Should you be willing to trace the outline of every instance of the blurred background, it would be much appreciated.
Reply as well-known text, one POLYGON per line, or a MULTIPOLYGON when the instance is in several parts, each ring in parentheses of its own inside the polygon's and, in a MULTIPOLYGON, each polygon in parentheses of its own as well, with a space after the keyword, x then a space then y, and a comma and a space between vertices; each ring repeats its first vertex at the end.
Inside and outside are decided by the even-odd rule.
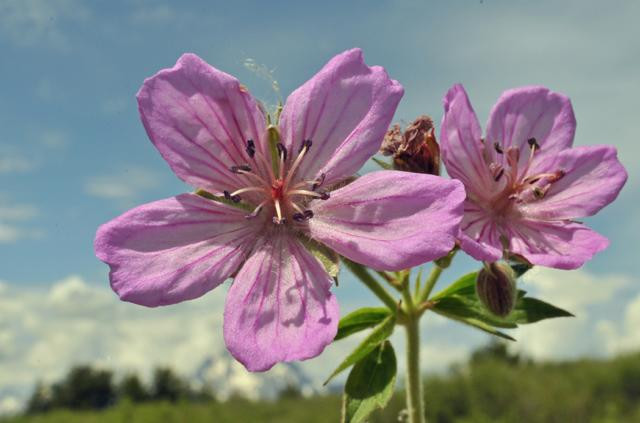
MULTIPOLYGON (((93 256, 95 228, 133 206, 190 190, 174 175, 146 137, 134 97, 144 78, 172 65, 183 52, 194 52, 216 67, 239 78, 259 98, 269 105, 278 102, 272 79, 277 81, 282 99, 311 76, 337 52, 360 46, 369 65, 381 65, 406 88, 394 121, 407 124, 420 114, 429 114, 439 124, 443 114, 441 98, 453 83, 463 82, 482 123, 503 89, 539 83, 571 97, 578 123, 575 145, 614 144, 630 178, 617 201, 586 222, 611 240, 611 246, 578 271, 531 270, 521 282, 524 290, 574 313, 576 318, 551 320, 509 332, 518 340, 503 351, 499 344, 486 346, 490 336, 430 315, 423 323, 423 364, 437 383, 471 383, 460 370, 474 352, 491 350, 506 363, 548 363, 579 360, 621 367, 614 357, 640 350, 640 287, 636 280, 640 223, 638 112, 640 108, 640 3, 636 1, 500 1, 496 0, 303 2, 271 1, 160 1, 0 0, 0 375, 0 415, 16 414, 53 384, 77 386, 80 379, 124 384, 128 375, 138 374, 143 395, 169 401, 184 397, 239 401, 325 395, 337 414, 339 401, 330 394, 340 389, 343 379, 324 389, 321 382, 359 338, 334 343, 320 357, 303 363, 278 365, 264 375, 249 374, 225 352, 221 329, 222 311, 227 284, 192 302, 152 310, 119 301, 109 287, 107 267, 93 256), (158 377, 181 379, 172 385, 191 387, 172 397, 158 394, 158 377)), ((344 270, 335 291, 344 313, 377 301, 344 270)), ((640 399, 638 356, 628 355, 620 374, 633 375, 623 395, 640 399)), ((442 285, 478 265, 460 254, 441 280, 442 285)), ((402 358, 403 339, 393 338, 402 358)), ((540 364, 543 371, 554 364, 540 364)), ((370 163, 362 172, 376 168, 370 163)))

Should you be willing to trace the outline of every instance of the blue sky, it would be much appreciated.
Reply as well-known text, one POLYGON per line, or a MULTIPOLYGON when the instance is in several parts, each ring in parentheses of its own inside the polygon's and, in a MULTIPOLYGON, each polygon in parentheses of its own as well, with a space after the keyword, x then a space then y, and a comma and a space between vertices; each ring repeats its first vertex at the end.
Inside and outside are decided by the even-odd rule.
MULTIPOLYGON (((631 177, 617 201, 587 223, 610 238, 612 245, 580 271, 571 273, 541 272, 524 282, 530 290, 547 295, 547 300, 584 311, 581 319, 521 331, 522 350, 546 358, 613 353, 640 346, 640 340, 630 328, 640 320, 640 290, 635 280, 640 195, 637 182, 640 152, 637 129, 640 92, 640 4, 634 1, 470 1, 442 2, 413 1, 291 2, 278 1, 186 2, 139 1, 83 2, 76 0, 9 0, 0 4, 0 298, 0 352, 0 380, 7 380, 18 359, 44 344, 64 356, 75 338, 53 342, 48 331, 30 332, 29 325, 8 324, 1 316, 50 302, 56 287, 67 287, 102 294, 108 285, 106 266, 94 258, 92 244, 97 226, 135 205, 189 190, 175 177, 148 140, 139 120, 134 96, 144 78, 173 65, 182 52, 194 52, 218 68, 238 77, 258 97, 272 104, 276 99, 269 83, 245 67, 247 58, 270 69, 279 83, 283 97, 313 75, 332 55, 352 47, 362 47, 368 64, 383 65, 407 90, 395 117, 406 122, 425 112, 439 122, 442 115, 441 97, 454 82, 464 83, 482 123, 502 90, 522 85, 541 84, 571 96, 579 125, 574 145, 614 144, 631 177), (560 346, 548 344, 575 337, 575 343, 560 346)), ((485 336, 435 320, 425 328, 431 355, 433 368, 487 340, 485 336)), ((336 291, 345 311, 372 301, 364 289, 347 276, 336 291)), ((83 321, 90 321, 91 310, 80 310, 71 300, 67 311, 83 321)), ((79 357, 86 360, 104 358, 109 343, 79 357)), ((29 365, 35 374, 54 375, 37 359, 29 365)), ((454 275, 475 266, 464 258, 449 272, 454 275)), ((305 365, 313 372, 329 371, 319 362, 305 365)), ((12 383, 12 393, 29 382, 26 376, 12 383)), ((58 309, 39 318, 51 322, 61 314, 58 309)), ((217 305, 225 292, 210 294, 217 305)), ((179 304, 166 313, 182 313, 179 304)))

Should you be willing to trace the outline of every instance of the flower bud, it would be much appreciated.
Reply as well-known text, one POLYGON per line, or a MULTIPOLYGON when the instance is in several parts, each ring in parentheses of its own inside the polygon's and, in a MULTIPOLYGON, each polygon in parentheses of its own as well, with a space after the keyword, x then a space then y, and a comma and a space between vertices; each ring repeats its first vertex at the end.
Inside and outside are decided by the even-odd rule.
POLYGON ((399 125, 393 125, 386 134, 382 144, 380 152, 384 155, 389 156, 393 156, 393 169, 418 173, 424 173, 436 175, 440 175, 440 150, 435 138, 433 122, 430 117, 424 115, 417 118, 403 133, 399 125))
POLYGON ((488 311, 498 317, 505 317, 510 314, 514 307, 517 298, 516 277, 514 270, 506 263, 502 262, 496 262, 494 263, 485 263, 485 267, 481 269, 477 276, 476 285, 476 292, 477 296, 480 301, 488 311))

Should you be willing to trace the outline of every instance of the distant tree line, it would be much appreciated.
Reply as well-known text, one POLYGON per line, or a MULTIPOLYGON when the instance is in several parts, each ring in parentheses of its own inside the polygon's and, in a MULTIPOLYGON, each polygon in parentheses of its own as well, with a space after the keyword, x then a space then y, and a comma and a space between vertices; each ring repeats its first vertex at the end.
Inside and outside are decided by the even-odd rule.
POLYGON ((185 380, 174 373, 171 369, 162 367, 154 370, 151 382, 148 386, 134 373, 127 374, 117 383, 111 370, 97 369, 87 365, 81 365, 72 368, 63 379, 50 385, 38 383, 35 388, 26 406, 26 414, 41 413, 60 408, 79 410, 94 409, 103 409, 111 406, 122 400, 138 403, 150 401, 162 401, 175 402, 179 400, 196 401, 214 401, 213 392, 207 386, 196 390, 185 380))

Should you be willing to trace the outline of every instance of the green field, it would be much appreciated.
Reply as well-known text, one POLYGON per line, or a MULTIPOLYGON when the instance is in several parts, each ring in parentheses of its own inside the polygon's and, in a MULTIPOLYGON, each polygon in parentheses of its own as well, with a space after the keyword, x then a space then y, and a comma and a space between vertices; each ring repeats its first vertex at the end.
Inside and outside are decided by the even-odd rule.
MULTIPOLYGON (((488 423, 517 422, 565 423, 570 422, 640 422, 640 354, 628 355, 605 361, 587 360, 563 363, 535 363, 506 354, 502 348, 494 346, 475 353, 469 363, 453 368, 444 375, 427 377, 425 388, 427 396, 427 411, 430 422, 488 423)), ((273 402, 252 402, 238 398, 223 402, 199 402, 180 400, 173 402, 145 402, 138 404, 121 400, 116 405, 101 411, 84 411, 56 410, 41 414, 28 415, 5 419, 1 423, 88 423, 143 422, 251 422, 306 423, 339 421, 340 399, 338 395, 331 395, 302 398, 290 395, 273 402)), ((403 407, 402 393, 398 392, 388 408, 375 414, 370 421, 374 423, 396 422, 403 407)))

